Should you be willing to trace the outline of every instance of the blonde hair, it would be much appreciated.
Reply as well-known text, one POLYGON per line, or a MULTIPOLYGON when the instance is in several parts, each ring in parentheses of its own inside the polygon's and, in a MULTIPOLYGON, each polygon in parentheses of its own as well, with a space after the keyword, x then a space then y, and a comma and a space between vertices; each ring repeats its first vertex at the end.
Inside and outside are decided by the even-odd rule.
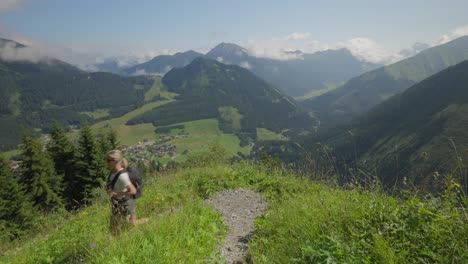
POLYGON ((107 157, 112 159, 118 162, 119 164, 120 162, 125 169, 128 165, 128 162, 124 157, 121 151, 119 150, 112 150, 107 153, 107 157))
POLYGON ((125 169, 128 167, 128 162, 126 158, 123 158, 122 160, 122 164, 125 169))

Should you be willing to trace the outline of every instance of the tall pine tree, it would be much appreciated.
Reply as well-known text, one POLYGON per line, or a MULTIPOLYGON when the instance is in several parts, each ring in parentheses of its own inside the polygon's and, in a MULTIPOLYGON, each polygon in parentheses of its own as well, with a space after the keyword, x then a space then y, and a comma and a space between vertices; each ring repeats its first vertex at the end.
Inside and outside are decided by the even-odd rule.
POLYGON ((110 148, 109 152, 111 150, 117 149, 119 149, 121 148, 121 144, 119 139, 118 136, 117 131, 111 127, 110 127, 108 132, 107 135, 107 139, 109 143, 110 148))
POLYGON ((71 141, 67 136, 63 128, 55 121, 50 135, 51 139, 48 145, 48 151, 54 162, 55 166, 55 170, 59 175, 63 175, 64 189, 63 195, 67 208, 71 209, 80 205, 75 202, 79 200, 80 193, 76 186, 76 180, 75 147, 71 141))
POLYGON ((107 174, 105 160, 101 151, 90 128, 87 124, 81 126, 76 154, 77 176, 77 188, 79 188, 80 192, 79 202, 84 203, 85 198, 89 198, 92 191, 95 188, 101 187, 105 183, 107 174))
POLYGON ((35 220, 39 216, 37 210, 33 208, 33 204, 30 196, 26 194, 22 185, 20 184, 17 176, 13 174, 6 161, 0 159, 0 241, 14 239, 18 237, 26 230, 34 226, 35 220))
POLYGON ((63 180, 55 171, 53 162, 47 152, 43 151, 43 144, 39 139, 31 136, 24 136, 23 139, 22 154, 23 158, 20 170, 22 176, 22 180, 26 188, 27 193, 31 195, 35 206, 39 207, 40 211, 44 214, 63 207, 63 202, 61 196, 63 189, 63 180))

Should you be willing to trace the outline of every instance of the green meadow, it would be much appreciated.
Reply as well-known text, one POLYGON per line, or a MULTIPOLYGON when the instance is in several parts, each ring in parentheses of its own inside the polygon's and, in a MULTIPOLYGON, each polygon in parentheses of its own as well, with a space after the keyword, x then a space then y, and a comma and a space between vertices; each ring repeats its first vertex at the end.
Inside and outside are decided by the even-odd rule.
MULTIPOLYGON (((177 152, 181 153, 187 150, 194 153, 198 152, 205 151, 213 144, 218 144, 224 148, 230 156, 235 156, 239 152, 246 154, 250 153, 252 147, 240 147, 240 139, 236 136, 232 134, 225 134, 218 128, 218 120, 214 119, 204 119, 206 120, 201 120, 179 123, 173 125, 184 125, 184 130, 189 136, 175 139, 164 144, 174 144, 177 148, 177 152)), ((183 160, 183 157, 178 157, 177 160, 183 160)))
POLYGON ((256 129, 257 135, 257 140, 261 141, 274 140, 287 140, 287 137, 269 130, 265 128, 258 128, 256 129))

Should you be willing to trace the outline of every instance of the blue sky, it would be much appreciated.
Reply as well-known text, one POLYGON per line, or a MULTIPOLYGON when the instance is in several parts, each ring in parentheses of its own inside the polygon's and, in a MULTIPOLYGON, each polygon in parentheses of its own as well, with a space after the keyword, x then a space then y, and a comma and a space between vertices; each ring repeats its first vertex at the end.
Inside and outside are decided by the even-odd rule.
POLYGON ((105 56, 129 54, 141 54, 154 55, 192 49, 205 52, 220 42, 231 42, 244 46, 257 55, 275 57, 281 49, 299 49, 311 52, 328 48, 347 47, 361 53, 370 60, 378 60, 395 54, 402 49, 410 48, 416 41, 435 45, 443 38, 450 39, 468 32, 468 0, 450 0, 374 1, 370 0, 338 1, 294 1, 238 0, 234 1, 222 0, 173 0, 169 1, 145 0, 0 0, 0 37, 13 38, 19 41, 66 48, 78 52, 105 56))

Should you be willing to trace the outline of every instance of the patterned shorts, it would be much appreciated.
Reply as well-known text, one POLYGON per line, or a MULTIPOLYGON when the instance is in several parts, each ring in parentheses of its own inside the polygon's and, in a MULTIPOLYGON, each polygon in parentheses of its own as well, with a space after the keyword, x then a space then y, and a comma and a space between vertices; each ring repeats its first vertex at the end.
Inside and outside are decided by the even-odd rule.
POLYGON ((113 199, 115 198, 111 199, 112 203, 112 215, 121 215, 126 217, 127 216, 136 216, 136 204, 134 199, 113 199))

